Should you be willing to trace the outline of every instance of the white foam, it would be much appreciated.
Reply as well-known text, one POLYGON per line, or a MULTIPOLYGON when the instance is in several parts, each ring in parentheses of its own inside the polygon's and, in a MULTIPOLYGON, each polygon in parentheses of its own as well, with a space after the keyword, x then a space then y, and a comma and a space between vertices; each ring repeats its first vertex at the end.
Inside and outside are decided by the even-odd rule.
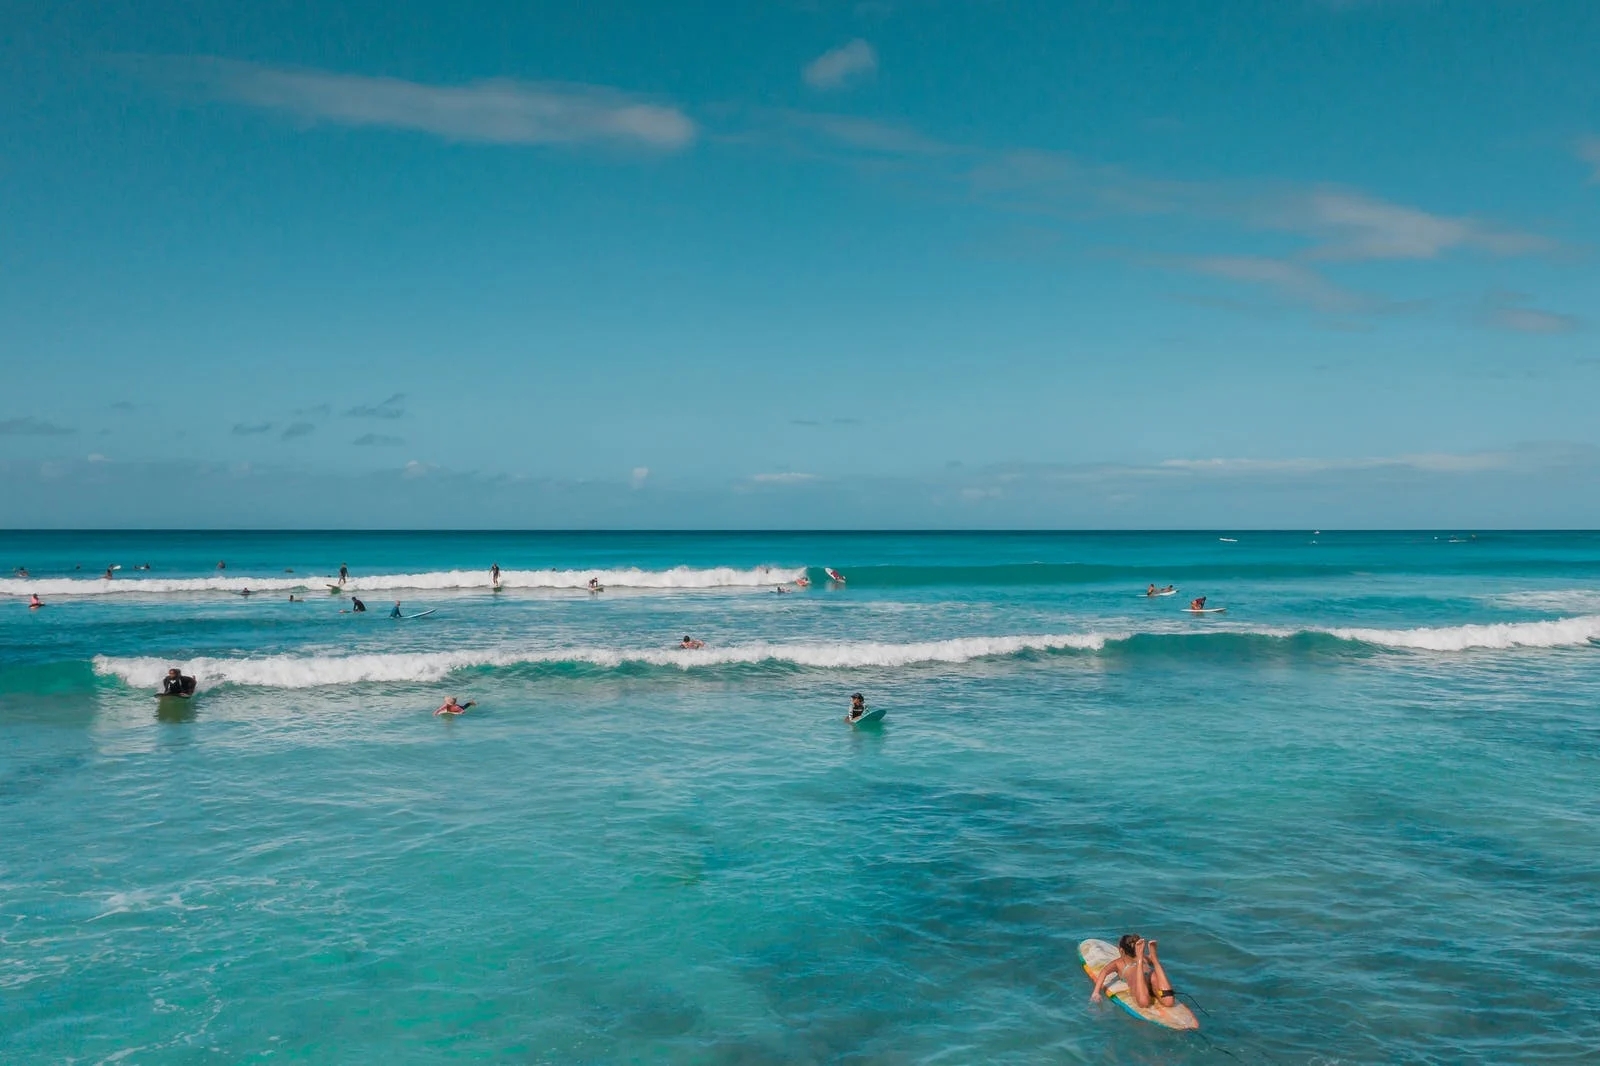
POLYGON ((1398 630, 1357 628, 1339 628, 1320 630, 1338 638, 1394 648, 1448 652, 1476 649, 1547 648, 1585 645, 1592 638, 1600 638, 1600 614, 1547 621, 1491 624, 1476 624, 1434 628, 1426 627, 1398 630))
MULTIPOLYGON (((645 570, 637 568, 577 570, 501 570, 501 586, 510 589, 586 589, 591 578, 606 587, 661 590, 690 589, 751 588, 791 583, 806 573, 804 568, 758 567, 749 569, 679 567, 666 570, 645 570)), ((336 583, 336 576, 255 577, 247 576, 211 576, 200 578, 160 578, 120 577, 109 580, 102 578, 0 579, 0 594, 23 597, 36 593, 43 598, 131 594, 196 593, 212 591, 238 593, 247 588, 254 592, 326 591, 327 586, 336 583)), ((339 591, 351 593, 397 590, 464 590, 492 588, 489 571, 480 569, 353 576, 339 591)))
POLYGON ((1553 611, 1557 612, 1600 613, 1600 589, 1564 589, 1560 590, 1544 590, 1504 593, 1488 597, 1488 602, 1508 608, 1553 611))
POLYGON ((614 668, 633 663, 689 669, 723 665, 774 662, 826 669, 905 666, 920 663, 960 663, 980 658, 1013 655, 1029 650, 1100 650, 1108 638, 1105 634, 1085 634, 973 637, 914 643, 847 642, 799 644, 764 643, 705 649, 632 649, 597 647, 556 649, 500 649, 323 656, 279 655, 233 659, 203 658, 180 661, 151 658, 95 657, 94 668, 101 676, 115 676, 131 686, 155 689, 172 665, 195 677, 202 689, 224 684, 281 688, 302 688, 370 682, 435 682, 462 668, 568 663, 614 668))

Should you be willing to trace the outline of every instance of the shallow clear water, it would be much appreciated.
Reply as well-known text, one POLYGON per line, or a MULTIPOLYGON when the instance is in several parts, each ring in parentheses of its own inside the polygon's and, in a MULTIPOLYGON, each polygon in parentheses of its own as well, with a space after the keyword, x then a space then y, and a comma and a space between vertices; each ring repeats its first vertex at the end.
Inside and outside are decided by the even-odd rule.
POLYGON ((6 1062, 373 1061, 686 1062, 1580 1062, 1600 1043, 1600 935, 1593 902, 1600 875, 1600 534, 1299 533, 1087 535, 0 534, 0 562, 30 571, 0 582, 0 1054, 6 1062), (1158 938, 1175 983, 1203 1008, 1201 1034, 1169 1034, 1088 999, 1075 944, 1132 930, 1158 938), (167 664, 188 664, 202 690, 190 705, 159 711, 149 693, 167 664), (841 718, 853 689, 889 712, 880 728, 852 729, 841 718), (323 585, 343 561, 371 611, 359 616, 323 585), (452 692, 480 704, 456 721, 430 714, 452 692), (1202 593, 1228 613, 1196 619, 1178 608, 1202 593), (813 587, 782 597, 771 588, 805 571, 813 587), (1144 585, 1171 581, 1180 596, 1147 600, 1144 585), (395 598, 429 618, 385 618, 395 598), (505 567, 503 592, 488 590, 489 562, 505 567), (685 632, 707 641, 699 652, 672 649, 685 632))

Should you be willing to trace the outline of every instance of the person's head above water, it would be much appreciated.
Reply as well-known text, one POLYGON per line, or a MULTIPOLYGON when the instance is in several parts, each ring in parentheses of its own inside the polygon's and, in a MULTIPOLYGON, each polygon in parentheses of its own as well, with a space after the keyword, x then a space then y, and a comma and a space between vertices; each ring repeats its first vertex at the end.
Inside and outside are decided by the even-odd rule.
POLYGON ((169 668, 167 675, 169 677, 175 677, 180 676, 180 670, 177 668, 169 668))
POLYGON ((1124 956, 1131 957, 1135 956, 1139 945, 1144 939, 1137 934, 1127 933, 1119 938, 1118 946, 1124 956))

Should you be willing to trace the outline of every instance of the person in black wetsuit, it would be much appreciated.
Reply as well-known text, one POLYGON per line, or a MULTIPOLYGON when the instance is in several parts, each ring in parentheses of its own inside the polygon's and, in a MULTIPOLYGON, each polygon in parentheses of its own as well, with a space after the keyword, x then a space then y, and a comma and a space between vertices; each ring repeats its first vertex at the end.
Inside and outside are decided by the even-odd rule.
POLYGON ((353 613, 363 613, 367 611, 365 604, 357 597, 352 597, 353 613))
POLYGON ((338 584, 342 586, 348 581, 348 569, 346 564, 341 563, 339 570, 339 577, 338 584))
POLYGON ((196 680, 193 676, 182 675, 178 668, 170 668, 163 682, 162 695, 171 696, 192 696, 196 688, 196 680))

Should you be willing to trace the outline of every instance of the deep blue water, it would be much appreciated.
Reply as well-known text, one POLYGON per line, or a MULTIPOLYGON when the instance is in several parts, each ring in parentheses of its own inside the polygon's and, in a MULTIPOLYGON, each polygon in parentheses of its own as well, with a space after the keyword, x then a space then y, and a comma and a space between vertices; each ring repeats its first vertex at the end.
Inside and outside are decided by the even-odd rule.
POLYGON ((1600 533, 1110 533, 1098 534, 0 533, 0 567, 30 574, 0 579, 0 1061, 772 1062, 1578 1062, 1600 1045, 1600 788, 1600 533), (1200 1034, 1169 1034, 1088 999, 1075 944, 1128 931, 1158 938, 1176 985, 1202 1007, 1200 1034), (150 695, 168 664, 198 676, 200 696, 165 709, 150 695), (889 711, 881 727, 854 730, 841 719, 852 690, 889 711), (479 704, 455 721, 431 715, 448 693, 479 704), (1197 618, 1178 609, 1199 594, 1228 612, 1197 618), (1180 586, 1173 598, 1145 598, 1149 582, 1180 586), (352 570, 345 590, 325 588, 342 561, 352 570))

